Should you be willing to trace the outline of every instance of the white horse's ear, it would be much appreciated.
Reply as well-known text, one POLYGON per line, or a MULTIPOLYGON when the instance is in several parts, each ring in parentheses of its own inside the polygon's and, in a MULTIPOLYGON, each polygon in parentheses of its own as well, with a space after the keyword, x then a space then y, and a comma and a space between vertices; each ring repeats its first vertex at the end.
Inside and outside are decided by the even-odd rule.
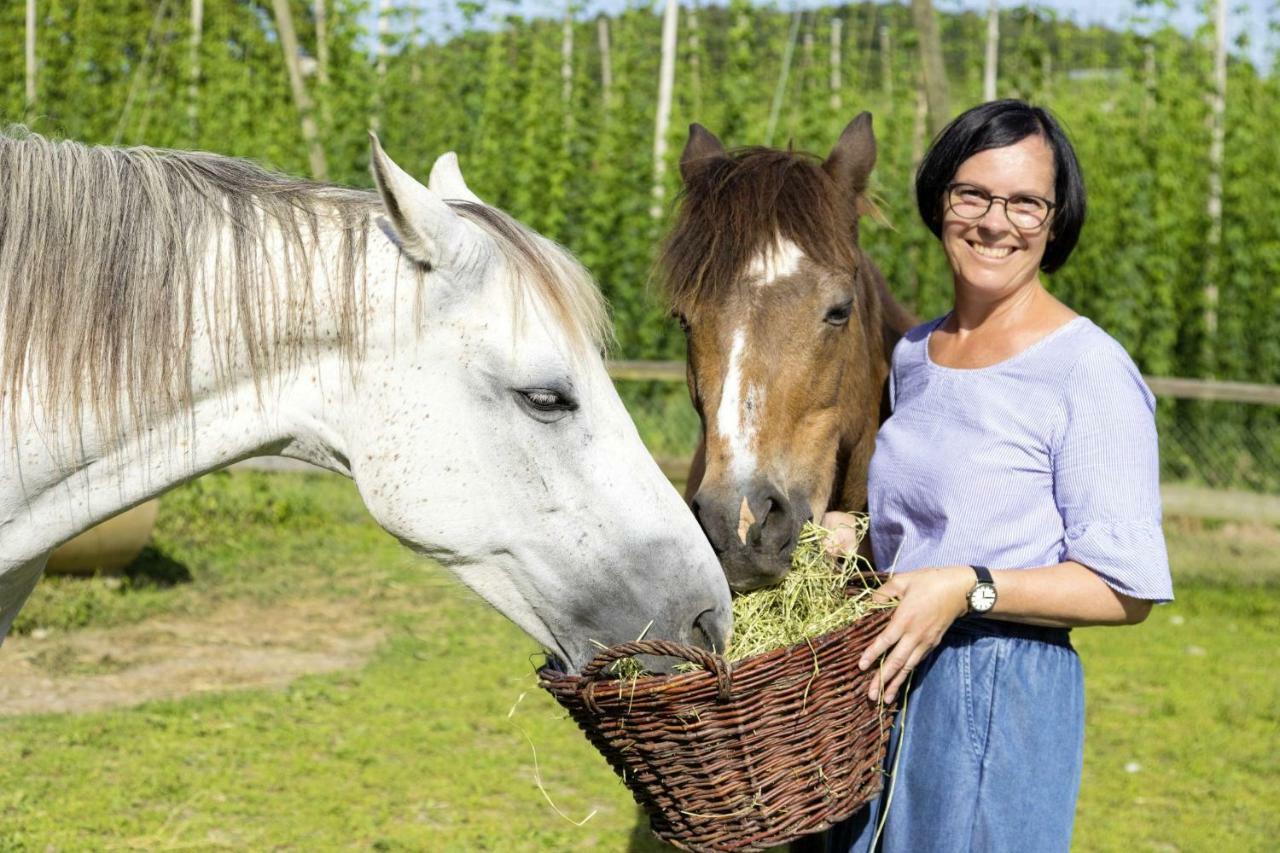
POLYGON ((444 199, 460 200, 476 204, 485 204, 482 200, 472 192, 465 182, 455 152, 450 151, 439 156, 432 167, 428 182, 428 188, 444 199))
POLYGON ((370 131, 371 151, 371 169, 389 221, 399 240, 403 251, 415 260, 430 267, 440 266, 452 249, 459 245, 463 220, 437 195, 405 172, 385 154, 376 135, 370 131))

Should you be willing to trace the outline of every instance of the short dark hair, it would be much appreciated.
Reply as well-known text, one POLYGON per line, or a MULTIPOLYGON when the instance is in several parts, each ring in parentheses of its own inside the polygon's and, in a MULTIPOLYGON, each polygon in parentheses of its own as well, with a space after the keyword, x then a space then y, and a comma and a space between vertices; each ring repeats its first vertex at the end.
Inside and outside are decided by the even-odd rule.
POLYGON ((1063 266, 1077 243, 1086 216, 1086 197, 1083 176, 1073 148, 1065 132, 1049 111, 1014 98, 987 102, 969 109, 950 122, 936 137, 921 163, 916 175, 916 191, 918 208, 924 222, 936 236, 941 236, 941 226, 945 209, 943 200, 948 187, 962 163, 981 151, 1013 145, 1032 135, 1043 136, 1053 153, 1055 169, 1055 203, 1049 238, 1040 268, 1049 274, 1063 266))

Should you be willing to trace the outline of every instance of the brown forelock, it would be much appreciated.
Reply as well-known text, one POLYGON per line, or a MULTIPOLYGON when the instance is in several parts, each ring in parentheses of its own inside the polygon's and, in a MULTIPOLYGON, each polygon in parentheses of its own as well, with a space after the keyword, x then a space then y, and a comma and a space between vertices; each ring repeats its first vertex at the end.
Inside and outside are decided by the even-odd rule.
POLYGON ((751 256, 781 237, 795 242, 809 259, 829 269, 851 270, 856 267, 857 197, 840 191, 817 157, 808 154, 751 146, 711 160, 690 175, 683 190, 676 224, 663 245, 658 262, 670 308, 690 318, 697 317, 700 307, 718 304, 721 294, 738 284, 751 256))

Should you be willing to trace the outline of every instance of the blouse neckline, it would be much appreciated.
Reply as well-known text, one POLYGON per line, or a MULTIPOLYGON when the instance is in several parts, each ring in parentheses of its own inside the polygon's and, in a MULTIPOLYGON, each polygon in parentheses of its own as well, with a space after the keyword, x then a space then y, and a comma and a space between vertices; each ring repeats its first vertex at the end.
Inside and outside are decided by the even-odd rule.
POLYGON ((1059 336, 1068 329, 1087 319, 1084 315, 1078 315, 1055 328, 1022 350, 996 363, 982 367, 966 368, 949 367, 934 362, 929 351, 929 346, 933 333, 954 312, 948 312, 934 321, 925 337, 923 348, 925 362, 930 368, 940 371, 961 374, 977 374, 993 371, 1005 367, 1034 352, 1059 336))

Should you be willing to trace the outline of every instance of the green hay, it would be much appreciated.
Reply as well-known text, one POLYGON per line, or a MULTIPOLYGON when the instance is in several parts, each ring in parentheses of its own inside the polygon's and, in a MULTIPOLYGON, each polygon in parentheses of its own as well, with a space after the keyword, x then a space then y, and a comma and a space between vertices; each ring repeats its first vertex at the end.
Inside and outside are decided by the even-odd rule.
MULTIPOLYGON (((807 522, 801 530, 793 555, 791 569, 781 583, 733 597, 734 638, 724 656, 730 661, 737 661, 777 649, 805 642, 850 625, 872 612, 893 607, 895 603, 873 601, 872 567, 866 559, 855 553, 837 558, 826 551, 825 542, 834 533, 813 522, 807 522)), ((609 672, 618 678, 633 681, 649 674, 637 658, 623 658, 610 665, 609 672)), ((854 515, 855 548, 866 536, 870 520, 864 515, 854 515)), ((677 673, 702 670, 699 664, 687 662, 675 666, 677 673)))
MULTIPOLYGON (((872 611, 893 605, 874 602, 870 579, 871 565, 857 553, 842 557, 828 555, 824 543, 832 532, 812 522, 807 522, 801 531, 788 574, 779 584, 734 597, 734 636, 725 658, 735 661, 811 640, 854 623, 872 611), (851 584, 859 591, 851 595, 846 593, 851 584)), ((859 544, 866 535, 869 521, 865 515, 858 515, 854 531, 859 544)))

